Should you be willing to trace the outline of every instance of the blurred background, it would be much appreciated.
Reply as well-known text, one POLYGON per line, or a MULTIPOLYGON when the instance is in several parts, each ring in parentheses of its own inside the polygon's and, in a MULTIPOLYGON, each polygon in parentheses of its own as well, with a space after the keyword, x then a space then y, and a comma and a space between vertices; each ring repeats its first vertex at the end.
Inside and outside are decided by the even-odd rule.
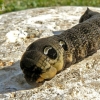
POLYGON ((0 0, 0 14, 1 14, 14 11, 22 10, 31 8, 42 7, 46 7, 61 6, 93 6, 100 7, 100 0, 0 0))

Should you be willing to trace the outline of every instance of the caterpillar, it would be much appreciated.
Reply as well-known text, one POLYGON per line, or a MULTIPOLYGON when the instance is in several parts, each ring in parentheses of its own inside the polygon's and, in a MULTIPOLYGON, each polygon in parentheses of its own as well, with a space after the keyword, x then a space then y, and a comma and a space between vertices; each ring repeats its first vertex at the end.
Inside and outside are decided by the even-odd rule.
POLYGON ((30 84, 32 84, 34 82, 38 83, 50 79, 52 79, 55 75, 71 65, 76 63, 93 54, 100 48, 100 13, 93 11, 88 8, 87 9, 85 12, 81 17, 78 24, 69 29, 68 29, 60 34, 61 35, 56 35, 44 38, 39 39, 29 45, 23 55, 20 62, 20 66, 24 74, 26 81, 30 84))

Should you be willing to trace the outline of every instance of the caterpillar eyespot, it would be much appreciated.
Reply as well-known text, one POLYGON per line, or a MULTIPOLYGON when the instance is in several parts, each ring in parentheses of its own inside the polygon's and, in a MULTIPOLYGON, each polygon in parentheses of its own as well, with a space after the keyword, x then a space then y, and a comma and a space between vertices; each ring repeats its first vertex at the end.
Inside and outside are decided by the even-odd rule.
POLYGON ((44 47, 44 54, 48 56, 48 57, 52 59, 56 59, 57 57, 57 52, 56 51, 53 47, 49 46, 45 46, 47 47, 44 47))
POLYGON ((59 44, 62 48, 63 46, 63 48, 65 51, 68 50, 67 44, 63 41, 61 40, 60 39, 59 44))

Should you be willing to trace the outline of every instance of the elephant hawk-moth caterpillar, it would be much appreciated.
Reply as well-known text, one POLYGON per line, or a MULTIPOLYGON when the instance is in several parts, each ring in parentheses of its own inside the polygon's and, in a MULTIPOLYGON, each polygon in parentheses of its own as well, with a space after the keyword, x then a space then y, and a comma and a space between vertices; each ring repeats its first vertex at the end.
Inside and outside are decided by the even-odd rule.
POLYGON ((34 83, 32 82, 40 83, 38 82, 42 82, 45 80, 53 78, 57 73, 61 71, 65 68, 69 67, 71 65, 80 61, 96 52, 100 47, 100 13, 92 11, 88 8, 87 9, 85 12, 81 17, 78 24, 75 26, 63 32, 59 35, 56 35, 45 38, 38 39, 38 40, 30 44, 23 55, 20 62, 20 66, 24 74, 26 81, 30 84, 34 83))

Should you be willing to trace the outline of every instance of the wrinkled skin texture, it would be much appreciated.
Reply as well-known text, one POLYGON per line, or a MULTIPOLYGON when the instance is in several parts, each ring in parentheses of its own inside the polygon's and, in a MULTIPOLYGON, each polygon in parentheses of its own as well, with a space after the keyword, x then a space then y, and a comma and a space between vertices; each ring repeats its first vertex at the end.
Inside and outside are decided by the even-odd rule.
POLYGON ((27 49, 23 55, 21 59, 20 64, 22 70, 25 76, 26 81, 30 84, 32 85, 35 81, 37 83, 42 82, 45 80, 53 78, 54 76, 65 68, 69 67, 70 65, 78 62, 91 55, 97 51, 100 47, 100 14, 97 12, 91 11, 88 7, 87 9, 83 15, 81 17, 78 24, 70 29, 69 29, 65 31, 59 35, 57 35, 45 38, 40 39, 36 41, 29 45, 27 49))

